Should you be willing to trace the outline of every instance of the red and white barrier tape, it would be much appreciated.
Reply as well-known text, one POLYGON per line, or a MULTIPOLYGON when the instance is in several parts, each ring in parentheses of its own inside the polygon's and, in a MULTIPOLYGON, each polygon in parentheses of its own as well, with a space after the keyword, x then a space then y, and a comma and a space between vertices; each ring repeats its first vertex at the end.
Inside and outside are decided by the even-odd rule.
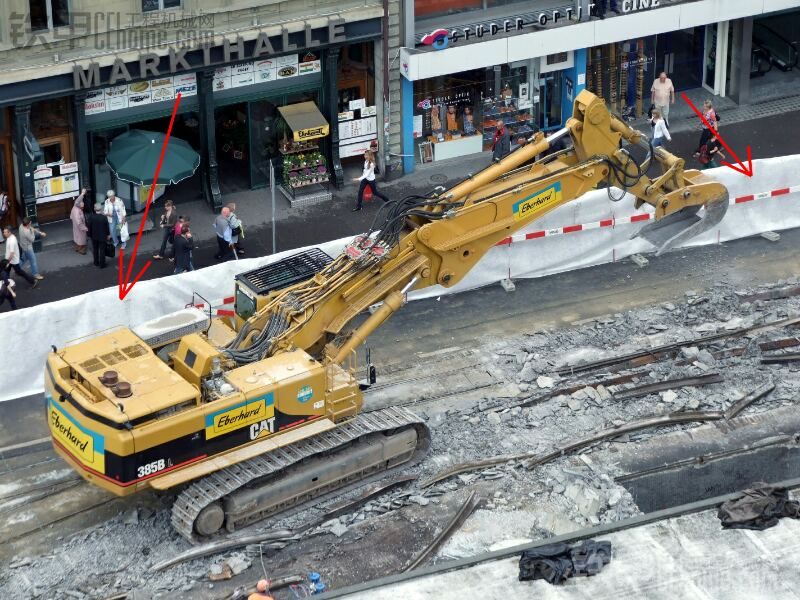
MULTIPOLYGON (((223 316, 227 316, 231 317, 235 316, 235 311, 230 309, 220 308, 220 306, 224 306, 232 304, 235 302, 235 297, 231 296, 230 297, 226 297, 219 301, 212 303, 211 307, 209 307, 212 315, 223 316)), ((206 303, 197 303, 197 304, 190 305, 201 310, 206 307, 206 303)))
MULTIPOLYGON (((506 245, 534 239, 583 231, 645 221, 652 219, 653 215, 649 213, 641 213, 622 218, 611 218, 584 224, 579 224, 513 235, 505 238, 495 245, 499 246, 506 245)), ((729 199, 731 205, 770 198, 800 192, 800 185, 729 199)))

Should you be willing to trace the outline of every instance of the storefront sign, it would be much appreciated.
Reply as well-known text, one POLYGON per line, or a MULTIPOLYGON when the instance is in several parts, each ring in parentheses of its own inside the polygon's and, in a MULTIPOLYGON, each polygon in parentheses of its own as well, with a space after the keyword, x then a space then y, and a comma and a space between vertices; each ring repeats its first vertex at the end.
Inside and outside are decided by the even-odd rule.
POLYGON ((37 180, 52 177, 53 173, 53 169, 46 167, 42 166, 37 168, 34 172, 34 179, 37 180))
POLYGON ((306 129, 302 129, 294 131, 294 140, 299 142, 314 139, 321 138, 327 136, 329 132, 329 128, 328 124, 306 129))
MULTIPOLYGON (((159 66, 162 60, 157 54, 150 52, 140 54, 137 61, 138 71, 144 77, 162 77, 202 67, 211 67, 221 62, 212 63, 211 43, 205 42, 194 47, 169 48, 168 59, 169 67, 168 72, 159 66), (202 52, 202 64, 189 64, 188 52, 202 52)), ((224 63, 230 63, 232 54, 241 59, 249 58, 255 61, 270 57, 278 53, 297 50, 298 44, 289 42, 289 31, 283 28, 280 37, 280 47, 276 48, 272 41, 278 42, 279 37, 270 38, 266 32, 260 32, 256 39, 249 56, 245 56, 245 40, 241 37, 232 40, 225 38, 223 48, 224 63)), ((99 62, 92 62, 85 68, 77 64, 73 68, 73 79, 74 89, 78 90, 131 83, 133 79, 128 68, 128 63, 118 57, 114 62, 105 81, 101 81, 101 70, 99 62)), ((325 32, 321 37, 307 24, 304 29, 305 47, 312 48, 322 43, 335 44, 346 42, 348 38, 345 32, 345 20, 340 18, 328 19, 326 27, 320 28, 325 32)), ((292 76, 298 73, 290 73, 287 64, 284 77, 292 76)), ((294 66, 297 70, 297 61, 294 66)))
POLYGON ((354 112, 352 111, 347 111, 339 113, 338 114, 338 121, 345 121, 350 120, 354 118, 354 112))
POLYGON ((622 0, 621 5, 621 11, 623 14, 643 10, 660 7, 660 0, 622 0))
POLYGON ((154 80, 137 82, 126 85, 108 87, 88 94, 84 103, 84 112, 86 116, 155 103, 173 101, 179 92, 184 97, 193 96, 197 94, 196 74, 184 74, 178 76, 161 78, 154 80))
MULTIPOLYGON (((530 19, 521 16, 513 19, 505 19, 500 23, 494 21, 450 29, 438 29, 422 37, 418 42, 422 45, 430 46, 436 50, 442 50, 461 40, 468 41, 494 37, 534 28, 539 29, 549 26, 558 25, 564 21, 575 20, 579 21, 583 18, 584 8, 581 4, 577 9, 570 7, 532 14, 530 19)), ((593 14, 595 2, 589 2, 588 7, 588 12, 593 14)), ((648 0, 637 0, 638 4, 648 0)))
POLYGON ((376 117, 368 117, 345 122, 339 123, 339 134, 340 140, 355 138, 372 134, 377 134, 377 121, 376 117))
POLYGON ((344 158, 361 155, 371 148, 372 140, 366 140, 346 145, 340 145, 340 150, 339 152, 340 158, 344 158))
POLYGON ((76 173, 78 170, 78 162, 74 162, 70 163, 65 163, 60 166, 59 169, 61 175, 76 173))
POLYGON ((37 204, 59 200, 76 196, 79 191, 79 178, 77 173, 55 176, 36 180, 34 188, 35 196, 37 204))

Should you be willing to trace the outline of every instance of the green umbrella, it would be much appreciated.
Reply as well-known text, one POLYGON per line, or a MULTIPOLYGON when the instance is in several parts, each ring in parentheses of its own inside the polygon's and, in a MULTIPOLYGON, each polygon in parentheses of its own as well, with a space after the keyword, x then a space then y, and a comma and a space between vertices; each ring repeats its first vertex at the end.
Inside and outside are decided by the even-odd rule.
MULTIPOLYGON (((157 132, 133 129, 115 138, 111 143, 111 149, 106 158, 106 162, 119 179, 138 185, 151 185, 158 163, 166 134, 157 132)), ((174 184, 193 175, 200 163, 200 156, 186 141, 170 136, 157 181, 160 185, 174 184)))

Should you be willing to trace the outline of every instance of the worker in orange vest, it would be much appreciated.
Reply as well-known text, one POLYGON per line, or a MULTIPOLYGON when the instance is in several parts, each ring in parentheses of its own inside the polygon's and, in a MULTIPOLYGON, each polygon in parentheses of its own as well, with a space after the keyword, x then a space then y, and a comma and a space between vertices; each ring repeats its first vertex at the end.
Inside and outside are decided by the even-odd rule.
POLYGON ((256 588, 256 592, 249 595, 248 600, 275 600, 269 591, 268 592, 270 585, 270 580, 263 579, 257 582, 256 588))

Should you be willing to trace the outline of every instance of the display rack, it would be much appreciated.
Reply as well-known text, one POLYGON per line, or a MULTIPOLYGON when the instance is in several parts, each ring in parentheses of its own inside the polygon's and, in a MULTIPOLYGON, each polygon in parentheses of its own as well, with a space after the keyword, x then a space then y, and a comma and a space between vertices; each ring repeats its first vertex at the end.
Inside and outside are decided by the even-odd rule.
POLYGON ((484 101, 482 123, 484 150, 491 150, 498 122, 502 121, 509 130, 512 141, 519 135, 528 136, 536 131, 535 120, 532 106, 524 109, 518 108, 519 103, 517 98, 501 98, 495 100, 489 99, 484 101))
POLYGON ((293 207, 314 204, 332 199, 332 194, 329 189, 330 175, 325 158, 319 151, 319 145, 312 143, 297 143, 280 148, 283 164, 282 191, 293 207))

